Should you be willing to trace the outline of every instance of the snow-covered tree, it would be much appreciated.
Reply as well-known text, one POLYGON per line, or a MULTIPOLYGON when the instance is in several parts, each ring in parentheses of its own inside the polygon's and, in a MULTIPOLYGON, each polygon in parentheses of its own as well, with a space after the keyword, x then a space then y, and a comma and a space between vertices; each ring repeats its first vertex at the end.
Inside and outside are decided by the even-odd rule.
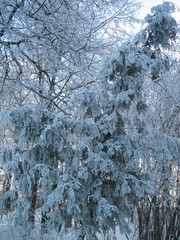
MULTIPOLYGON (((13 99, 18 106, 32 103, 37 104, 42 107, 52 109, 58 109, 58 111, 67 111, 68 103, 68 99, 74 90, 93 83, 95 80, 100 61, 106 51, 116 43, 112 41, 113 37, 109 38, 109 34, 116 35, 116 40, 120 41, 125 34, 123 24, 128 24, 135 22, 135 14, 139 8, 139 4, 133 2, 128 0, 116 1, 90 0, 86 1, 72 0, 68 1, 64 0, 45 0, 23 0, 19 1, 15 0, 2 0, 0 3, 0 55, 1 80, 0 87, 1 94, 10 94, 9 105, 13 105, 13 99), (116 31, 111 31, 111 25, 116 21, 116 31)), ((6 106, 5 101, 3 105, 6 106)))
MULTIPOLYGON (((168 146, 172 145, 171 143, 172 137, 178 139, 180 131, 180 98, 178 62, 171 58, 169 66, 170 69, 160 74, 158 81, 153 81, 147 77, 143 88, 145 93, 148 107, 143 117, 143 122, 145 122, 146 126, 159 132, 159 136, 161 135, 163 139, 164 145, 158 158, 153 161, 146 159, 143 164, 143 166, 150 178, 154 180, 155 189, 154 193, 144 199, 139 206, 138 212, 140 224, 139 225, 140 239, 175 239, 179 235, 178 230, 180 227, 179 216, 179 191, 180 187, 179 182, 179 158, 180 154, 177 150, 176 158, 168 146)), ((170 55, 168 51, 169 58, 170 60, 170 55)), ((157 142, 157 149, 159 145, 157 142)))
MULTIPOLYGON (((140 206, 146 198, 153 195, 155 189, 154 178, 149 178, 148 169, 156 170, 154 163, 158 161, 178 161, 180 146, 178 139, 150 128, 145 128, 142 118, 143 112, 147 109, 147 104, 144 99, 143 84, 147 74, 152 81, 160 81, 160 76, 162 72, 169 69, 169 63, 162 50, 169 47, 171 41, 175 40, 177 25, 170 14, 174 5, 168 2, 153 8, 152 16, 147 16, 145 20, 147 24, 141 32, 132 40, 122 44, 117 52, 106 59, 101 74, 101 82, 95 91, 87 89, 76 91, 71 100, 74 109, 72 117, 68 118, 43 109, 26 106, 12 110, 5 109, 0 113, 1 129, 2 133, 6 132, 6 136, 9 141, 1 150, 1 163, 6 174, 12 174, 11 188, 4 194, 0 201, 1 209, 14 211, 15 222, 27 229, 33 228, 36 210, 39 206, 41 210, 41 216, 42 230, 56 229, 58 232, 62 229, 74 229, 77 239, 82 239, 95 240, 97 232, 106 232, 110 229, 115 230, 117 225, 124 234, 130 231, 126 220, 131 217, 134 207, 140 206), (168 28, 164 27, 164 21, 168 24, 168 28)), ((139 240, 144 238, 143 232, 139 234, 139 240)), ((139 225, 143 221, 139 218, 139 225)))
MULTIPOLYGON (((177 25, 172 18, 168 19, 169 11, 173 10, 174 6, 169 3, 165 3, 166 10, 160 6, 154 7, 152 10, 152 14, 146 17, 147 21, 156 26, 156 33, 150 28, 152 33, 151 36, 156 36, 158 43, 155 48, 163 54, 163 59, 165 60, 162 65, 156 62, 155 71, 157 68, 157 74, 155 74, 154 81, 150 80, 153 78, 148 73, 143 87, 143 91, 146 97, 146 101, 148 108, 143 117, 143 123, 150 128, 156 130, 153 141, 156 143, 156 148, 159 152, 159 153, 153 162, 151 159, 144 159, 142 166, 146 171, 149 177, 154 180, 155 190, 153 194, 146 196, 138 207, 139 231, 139 239, 176 239, 178 235, 178 230, 180 226, 179 217, 179 176, 179 149, 170 150, 169 146, 172 145, 172 136, 176 139, 178 139, 180 130, 179 125, 180 114, 179 109, 180 104, 179 101, 179 83, 178 62, 175 58, 174 50, 175 52, 177 45, 172 41, 167 41, 167 36, 171 34, 171 39, 173 40, 178 31, 174 29, 177 25), (166 35, 164 29, 171 25, 170 29, 166 35), (155 11, 159 13, 155 15, 156 19, 154 21, 152 16, 155 11), (157 136, 157 132, 160 140, 156 142, 157 136), (160 146, 159 142, 163 142, 164 146, 160 146), (162 33, 166 37, 162 38, 162 33), (166 50, 164 52, 163 45, 166 50), (173 52, 173 58, 171 50, 173 52)), ((148 45, 151 45, 148 39, 148 45)))

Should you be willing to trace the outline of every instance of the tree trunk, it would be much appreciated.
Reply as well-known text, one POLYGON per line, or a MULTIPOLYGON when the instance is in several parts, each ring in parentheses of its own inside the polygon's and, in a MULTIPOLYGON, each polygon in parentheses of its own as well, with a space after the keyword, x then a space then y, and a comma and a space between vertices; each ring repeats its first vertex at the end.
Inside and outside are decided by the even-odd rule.
POLYGON ((48 225, 49 219, 48 214, 50 211, 50 209, 49 209, 46 211, 42 212, 41 217, 41 230, 43 233, 47 233, 48 231, 48 225))
POLYGON ((29 210, 29 221, 31 225, 31 228, 34 228, 35 226, 35 213, 36 209, 37 195, 38 187, 36 183, 35 183, 32 188, 32 195, 31 202, 31 206, 29 210))

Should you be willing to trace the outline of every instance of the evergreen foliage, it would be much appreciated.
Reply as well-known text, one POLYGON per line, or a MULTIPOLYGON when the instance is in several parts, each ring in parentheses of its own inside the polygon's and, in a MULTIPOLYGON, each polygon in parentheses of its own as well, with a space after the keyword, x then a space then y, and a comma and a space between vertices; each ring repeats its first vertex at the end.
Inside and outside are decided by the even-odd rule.
POLYGON ((148 15, 145 19, 147 25, 133 40, 125 43, 119 48, 118 52, 107 59, 101 72, 102 80, 101 86, 95 91, 87 90, 77 91, 71 100, 74 104, 74 114, 70 120, 58 114, 27 106, 12 110, 5 109, 0 114, 1 130, 8 135, 9 144, 1 148, 1 163, 6 174, 12 174, 11 188, 3 196, 0 201, 1 209, 11 211, 15 209, 16 224, 20 224, 26 228, 33 228, 37 204, 41 209, 42 217, 41 221, 43 232, 53 228, 59 231, 63 228, 74 228, 77 233, 77 239, 95 240, 97 232, 106 232, 110 229, 115 230, 115 226, 120 226, 120 230, 126 234, 130 232, 127 221, 131 216, 133 208, 149 194, 153 194, 154 188, 153 179, 149 179, 146 169, 141 164, 147 161, 153 165, 154 161, 170 160, 179 158, 180 144, 177 139, 153 130, 144 128, 140 115, 146 110, 147 106, 143 98, 143 82, 148 73, 152 80, 158 81, 161 73, 169 65, 161 51, 161 49, 170 47, 170 41, 175 39, 177 28, 176 22, 170 15, 174 8, 172 4, 167 2, 152 9, 152 15, 148 15), (133 111, 133 125, 129 116, 133 111))

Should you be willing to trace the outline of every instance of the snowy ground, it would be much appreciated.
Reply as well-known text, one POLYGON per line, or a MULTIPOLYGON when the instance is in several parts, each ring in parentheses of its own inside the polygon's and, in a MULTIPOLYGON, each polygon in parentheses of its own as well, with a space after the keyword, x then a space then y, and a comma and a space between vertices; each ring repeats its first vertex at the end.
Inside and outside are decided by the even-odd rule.
MULTIPOLYGON (((12 223, 11 219, 6 216, 3 216, 0 220, 0 240, 77 240, 74 233, 71 231, 65 234, 63 230, 59 233, 53 232, 50 234, 43 234, 42 236, 38 223, 37 225, 33 232, 29 233, 27 237, 27 232, 25 232, 23 228, 19 227, 14 227, 12 223)), ((124 235, 120 234, 119 230, 117 228, 116 235, 117 240, 135 240, 135 230, 134 232, 133 227, 131 224, 131 229, 133 230, 133 234, 127 237, 124 235)), ((99 234, 97 235, 98 239, 99 240, 114 240, 114 235, 111 231, 105 236, 99 234)))

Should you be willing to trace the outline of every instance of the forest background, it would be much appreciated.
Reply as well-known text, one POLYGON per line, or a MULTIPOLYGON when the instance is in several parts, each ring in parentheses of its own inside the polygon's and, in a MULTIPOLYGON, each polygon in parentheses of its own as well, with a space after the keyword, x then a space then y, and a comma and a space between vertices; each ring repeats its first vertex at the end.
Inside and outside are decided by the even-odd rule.
POLYGON ((180 50, 179 39, 178 6, 170 2, 161 1, 162 3, 152 8, 150 13, 143 20, 137 19, 141 6, 138 1, 124 0, 89 0, 85 1, 69 0, 1 0, 0 5, 0 152, 0 211, 3 240, 9 235, 13 239, 52 239, 72 238, 79 240, 91 240, 98 239, 102 236, 106 239, 116 239, 118 230, 126 239, 153 240, 178 240, 180 233, 180 140, 180 65, 179 58, 180 50))

